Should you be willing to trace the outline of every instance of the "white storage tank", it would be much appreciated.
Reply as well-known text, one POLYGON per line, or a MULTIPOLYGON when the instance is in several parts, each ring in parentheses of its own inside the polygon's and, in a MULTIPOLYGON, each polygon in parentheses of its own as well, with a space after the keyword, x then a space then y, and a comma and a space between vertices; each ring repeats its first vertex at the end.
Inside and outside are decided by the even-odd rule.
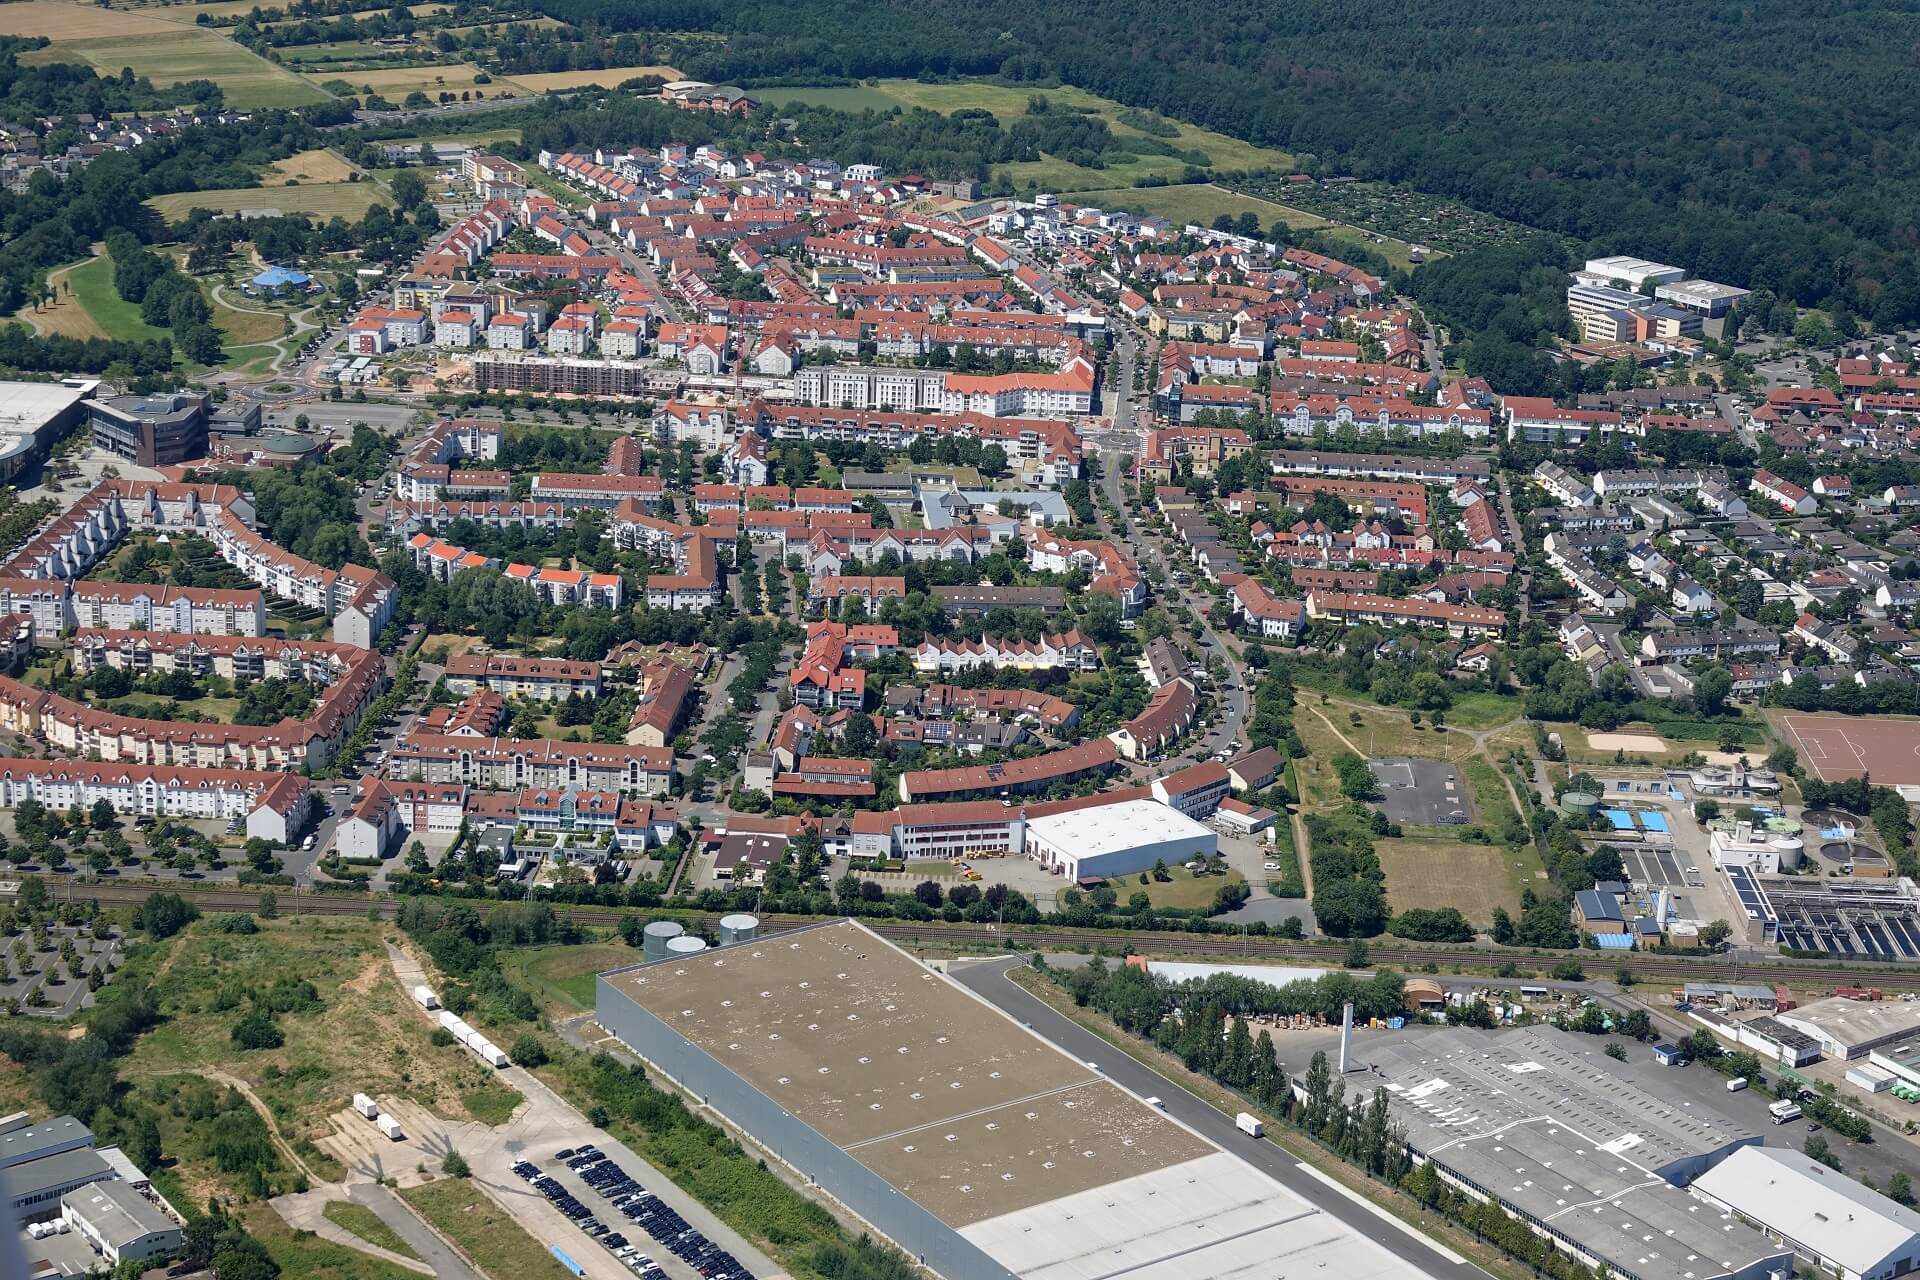
POLYGON ((1777 851, 1779 864, 1784 869, 1796 869, 1802 864, 1804 852, 1804 843, 1798 835, 1776 834, 1769 838, 1768 843, 1777 851))
POLYGON ((700 938, 685 935, 671 938, 667 944, 667 955, 671 958, 683 958, 706 950, 706 943, 700 938))
POLYGON ((376 1119, 375 1123, 381 1133, 392 1141, 400 1141, 404 1136, 399 1123, 396 1118, 388 1114, 382 1113, 376 1119))
POLYGON ((720 945, 727 946, 751 940, 756 937, 760 922, 755 915, 745 913, 734 913, 724 917, 719 921, 718 932, 720 945))
POLYGON ((417 1003, 424 1009, 433 1010, 440 1006, 436 994, 428 987, 424 985, 418 985, 413 990, 413 995, 417 1003))
POLYGON ((363 1093, 354 1093, 352 1101, 353 1108, 364 1118, 371 1120, 376 1118, 379 1113, 377 1104, 367 1095, 363 1093))
POLYGON ((664 959, 668 953, 669 942, 682 936, 685 932, 682 926, 676 922, 668 920, 657 920, 647 924, 643 930, 643 957, 651 962, 664 959))

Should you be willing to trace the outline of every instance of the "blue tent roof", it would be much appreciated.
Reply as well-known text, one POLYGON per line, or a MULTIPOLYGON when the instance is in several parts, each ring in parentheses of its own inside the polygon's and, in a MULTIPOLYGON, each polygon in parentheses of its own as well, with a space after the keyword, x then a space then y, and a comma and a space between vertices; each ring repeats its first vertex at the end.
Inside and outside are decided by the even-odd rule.
POLYGON ((297 269, 288 267, 274 266, 264 270, 254 277, 253 284, 259 287, 278 287, 289 284, 304 285, 310 281, 308 274, 297 269))

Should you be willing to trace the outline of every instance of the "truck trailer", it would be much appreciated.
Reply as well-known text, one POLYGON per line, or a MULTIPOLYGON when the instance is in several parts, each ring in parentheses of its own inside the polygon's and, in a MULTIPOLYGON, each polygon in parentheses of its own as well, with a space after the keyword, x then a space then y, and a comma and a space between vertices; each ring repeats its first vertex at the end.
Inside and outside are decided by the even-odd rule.
POLYGON ((1236 1117, 1236 1127, 1245 1134, 1254 1138, 1261 1138, 1264 1134, 1264 1126, 1262 1121, 1249 1113, 1241 1112, 1236 1117))

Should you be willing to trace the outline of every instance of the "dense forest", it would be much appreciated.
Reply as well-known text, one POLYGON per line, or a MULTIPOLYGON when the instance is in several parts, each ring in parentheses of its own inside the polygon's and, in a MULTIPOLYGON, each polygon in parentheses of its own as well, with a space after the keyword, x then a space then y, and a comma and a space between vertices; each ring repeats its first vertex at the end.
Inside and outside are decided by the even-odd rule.
POLYGON ((1507 0, 1392 0, 1367 6, 1212 0, 1203 7, 1128 0, 1031 5, 1009 0, 852 0, 796 7, 689 0, 536 0, 536 7, 560 19, 609 30, 722 32, 724 41, 687 40, 675 55, 688 75, 759 83, 886 75, 996 74, 1021 82, 1061 79, 1126 102, 1299 154, 1309 169, 1400 182, 1607 249, 1674 261, 1702 276, 1758 288, 1810 305, 1839 301, 1881 325, 1920 319, 1914 210, 1920 199, 1920 119, 1909 107, 1906 71, 1920 26, 1912 0, 1678 9, 1646 0, 1568 0, 1548 13, 1507 0))

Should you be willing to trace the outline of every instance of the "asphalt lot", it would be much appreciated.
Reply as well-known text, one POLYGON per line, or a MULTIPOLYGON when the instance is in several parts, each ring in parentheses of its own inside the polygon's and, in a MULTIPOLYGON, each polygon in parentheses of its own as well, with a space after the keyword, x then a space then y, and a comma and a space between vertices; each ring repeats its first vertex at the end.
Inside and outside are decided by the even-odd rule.
POLYGON ((1470 820, 1472 808, 1463 780, 1454 765, 1439 761, 1403 758, 1385 758, 1368 762, 1381 791, 1380 807, 1390 822, 1430 825, 1461 824, 1470 820))
POLYGON ((1100 1064, 1101 1073, 1141 1097, 1158 1096, 1171 1116, 1266 1173, 1319 1211, 1341 1222, 1429 1277, 1488 1277, 1486 1272, 1371 1205, 1334 1188, 1273 1142, 1251 1141, 1236 1129, 1233 1118, 1186 1090, 1181 1084, 1136 1061, 1013 983, 1006 975, 1010 967, 1025 962, 1018 956, 954 964, 949 971, 954 979, 1076 1058, 1100 1064))

